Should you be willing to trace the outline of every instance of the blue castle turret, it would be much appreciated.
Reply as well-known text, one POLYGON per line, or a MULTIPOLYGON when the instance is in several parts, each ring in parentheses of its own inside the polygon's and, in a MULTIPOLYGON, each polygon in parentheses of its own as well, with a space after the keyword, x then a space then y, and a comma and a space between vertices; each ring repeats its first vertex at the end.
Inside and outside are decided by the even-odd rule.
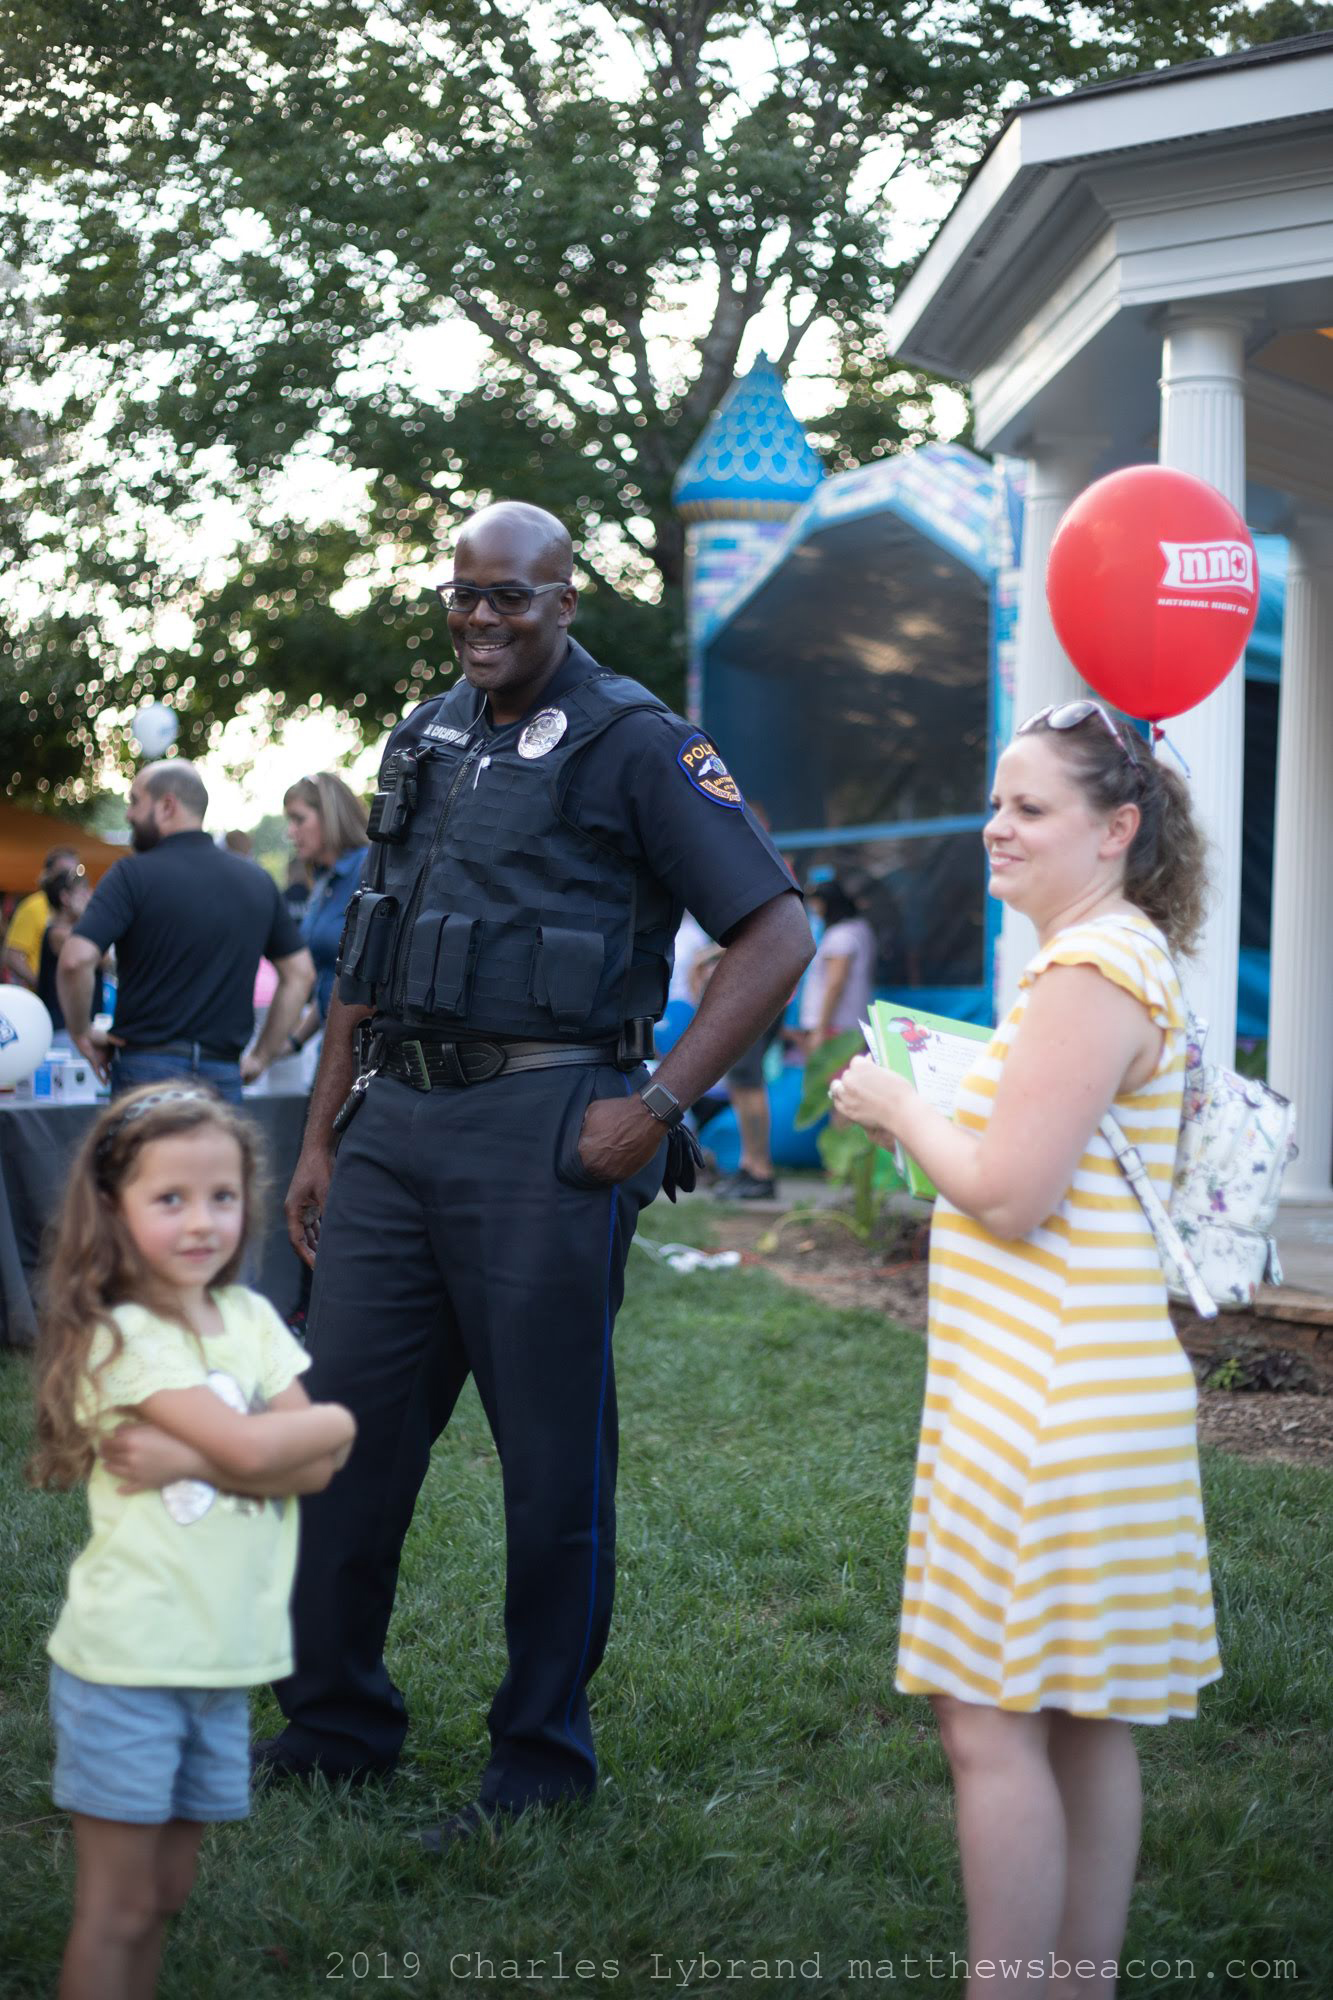
POLYGON ((732 384, 714 417, 679 470, 673 488, 674 503, 687 525, 687 611, 689 650, 687 705, 692 719, 700 718, 702 650, 721 605, 753 574, 785 531, 785 524, 814 491, 822 476, 820 465, 786 399, 780 375, 762 352, 747 375, 732 384))

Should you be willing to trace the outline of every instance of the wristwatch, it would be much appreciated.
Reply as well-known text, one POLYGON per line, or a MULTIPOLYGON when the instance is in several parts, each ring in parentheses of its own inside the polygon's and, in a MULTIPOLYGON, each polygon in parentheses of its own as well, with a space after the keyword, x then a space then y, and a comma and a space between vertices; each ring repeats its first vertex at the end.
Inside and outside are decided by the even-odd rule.
POLYGON ((671 1091, 662 1084, 654 1081, 649 1083, 639 1094, 645 1106, 653 1117, 667 1127, 673 1129, 681 1123, 685 1114, 685 1110, 671 1091))

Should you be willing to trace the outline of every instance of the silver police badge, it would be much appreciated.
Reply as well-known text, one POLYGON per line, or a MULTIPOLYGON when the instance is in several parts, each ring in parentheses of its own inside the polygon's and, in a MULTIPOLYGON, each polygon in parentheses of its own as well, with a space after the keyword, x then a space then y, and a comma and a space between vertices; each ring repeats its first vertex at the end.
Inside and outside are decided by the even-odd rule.
POLYGON ((556 707, 540 711, 524 728, 520 735, 517 746, 519 755, 526 759, 535 759, 544 756, 558 744, 568 728, 568 716, 556 707))

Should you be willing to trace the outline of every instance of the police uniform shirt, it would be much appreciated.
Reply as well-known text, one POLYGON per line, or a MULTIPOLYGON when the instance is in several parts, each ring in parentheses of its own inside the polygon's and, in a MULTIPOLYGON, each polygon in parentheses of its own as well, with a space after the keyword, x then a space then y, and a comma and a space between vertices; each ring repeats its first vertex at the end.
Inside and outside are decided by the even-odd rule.
MULTIPOLYGON (((712 938, 722 939, 750 913, 782 893, 798 893, 790 872, 750 810, 707 733, 667 709, 642 708, 620 715, 577 755, 564 795, 563 813, 579 830, 602 840, 654 878, 663 892, 660 912, 640 912, 639 946, 651 945, 668 962, 683 912, 687 907, 712 938)), ((566 659, 534 703, 526 719, 555 706, 582 681, 606 671, 576 642, 571 641, 566 659)), ((392 735, 385 755, 422 713, 417 709, 392 735)), ((480 727, 486 737, 498 734, 483 709, 480 727)), ((372 879, 373 853, 365 874, 372 879)))

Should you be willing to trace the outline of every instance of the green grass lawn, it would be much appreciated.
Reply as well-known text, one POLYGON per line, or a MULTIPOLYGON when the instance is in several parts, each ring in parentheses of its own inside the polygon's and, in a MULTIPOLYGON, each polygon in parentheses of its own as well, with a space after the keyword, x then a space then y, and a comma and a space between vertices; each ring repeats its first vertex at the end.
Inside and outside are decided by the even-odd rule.
MULTIPOLYGON (((433 1864, 412 1849, 410 1830, 472 1797, 484 1758, 484 1714, 501 1669, 499 1474, 479 1406, 470 1394, 436 1456, 407 1551, 390 1661, 415 1717, 399 1781, 370 1793, 281 1793, 261 1800, 251 1821, 209 1837, 197 1893, 169 1942, 161 1991, 180 2000, 411 1990, 445 1997, 525 1991, 561 1995, 955 1993, 949 1958, 964 1940, 949 1783, 927 1706, 892 1691, 898 1587, 924 1364, 923 1342, 866 1312, 824 1310, 759 1272, 676 1276, 636 1249, 617 1340, 622 1431, 619 1592, 611 1648, 593 1691, 605 1785, 587 1809, 519 1822, 498 1841, 433 1864)), ((1201 1721, 1139 1732, 1147 1791, 1144 1847, 1121 1992, 1136 1996, 1333 1994, 1333 1473, 1243 1463, 1214 1453, 1203 1469, 1226 1678, 1203 1696, 1201 1721)), ((0 1660, 0 1993, 10 2000, 52 1992, 73 1875, 68 1826, 50 1804, 44 1644, 82 1528, 82 1500, 28 1493, 18 1475, 28 1427, 26 1363, 8 1355, 0 1368, 0 1584, 4 1607, 0 1660)), ((706 1209, 650 1214, 651 1232, 706 1240, 706 1209)))

